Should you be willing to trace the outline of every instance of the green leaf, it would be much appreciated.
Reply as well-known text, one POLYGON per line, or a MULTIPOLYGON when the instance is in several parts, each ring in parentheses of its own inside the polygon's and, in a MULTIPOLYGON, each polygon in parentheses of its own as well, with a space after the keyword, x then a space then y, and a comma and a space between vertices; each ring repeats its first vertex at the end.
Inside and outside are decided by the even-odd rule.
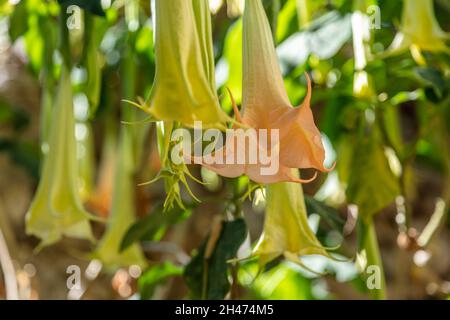
POLYGON ((8 153, 11 158, 12 162, 18 165, 23 167, 33 179, 38 180, 39 176, 39 166, 40 168, 39 155, 40 153, 38 145, 27 142, 23 142, 0 138, 0 153, 3 152, 8 153))
POLYGON ((405 148, 405 146, 402 140, 400 124, 399 108, 386 104, 386 106, 383 110, 382 117, 382 123, 386 136, 386 138, 389 142, 389 144, 399 156, 403 155, 405 148))
POLYGON ((325 203, 319 201, 309 196, 305 196, 305 202, 308 214, 316 213, 323 218, 332 229, 338 231, 341 235, 343 230, 345 222, 339 215, 338 210, 325 204, 325 203))
MULTIPOLYGON (((280 10, 280 0, 264 0, 263 3, 264 9, 268 18, 271 30, 273 35, 277 35, 278 18, 280 10)), ((276 37, 274 37, 274 41, 276 42, 276 37)))
POLYGON ((28 29, 28 16, 27 1, 20 1, 14 8, 14 10, 10 18, 9 27, 9 34, 11 42, 15 42, 18 38, 26 33, 28 29))
POLYGON ((146 300, 151 299, 157 286, 163 283, 170 277, 182 275, 183 271, 182 267, 176 266, 169 262, 165 262, 159 265, 153 266, 142 274, 138 281, 138 286, 140 295, 142 300, 146 300))
POLYGON ((312 292, 312 280, 305 277, 300 273, 298 267, 292 263, 282 262, 272 269, 261 274, 252 282, 251 288, 257 299, 282 300, 282 299, 295 300, 310 300, 315 298, 312 292))
POLYGON ((447 84, 441 71, 432 67, 415 67, 414 71, 416 75, 424 84, 432 87, 435 94, 438 99, 442 99, 447 84))
POLYGON ((334 56, 351 37, 351 15, 340 16, 336 11, 332 11, 312 22, 308 30, 295 33, 278 46, 277 52, 281 62, 284 66, 296 66, 303 65, 310 54, 314 54, 320 59, 328 59, 334 56))
POLYGON ((121 253, 123 251, 137 241, 157 241, 162 238, 166 231, 170 226, 179 222, 189 217, 192 211, 193 207, 187 207, 186 210, 175 207, 165 212, 162 205, 158 205, 150 214, 135 223, 129 228, 121 242, 120 249, 121 253))
POLYGON ((331 11, 312 22, 310 27, 311 31, 311 35, 309 41, 312 53, 316 54, 321 59, 328 59, 334 56, 351 37, 351 15, 349 14, 343 16, 334 11, 331 11))
POLYGON ((222 221, 220 236, 215 245, 214 250, 209 259, 205 258, 205 253, 210 235, 204 242, 199 249, 198 253, 194 256, 189 264, 185 269, 184 276, 191 292, 192 298, 199 299, 199 298, 208 299, 223 299, 231 287, 228 276, 228 261, 236 256, 237 251, 245 239, 247 233, 245 223, 243 219, 239 219, 230 222, 222 221))
MULTIPOLYGON (((87 78, 84 84, 84 90, 89 102, 89 112, 91 117, 93 118, 98 107, 100 99, 102 79, 102 72, 100 54, 98 50, 99 42, 97 38, 101 39, 102 37, 95 32, 84 32, 84 40, 82 57, 83 57, 82 61, 87 73, 87 78)), ((88 30, 98 30, 98 24, 94 16, 89 13, 85 13, 85 28, 88 30)))
POLYGON ((105 16, 105 13, 103 9, 101 4, 101 0, 57 0, 60 5, 68 6, 75 5, 80 7, 90 12, 99 16, 105 16))
POLYGON ((358 205, 359 211, 359 215, 365 218, 377 213, 391 203, 400 192, 398 181, 391 170, 384 151, 384 148, 378 127, 374 126, 370 132, 363 132, 357 143, 353 159, 350 165, 351 170, 346 193, 349 202, 358 205))
POLYGON ((286 39, 289 35, 298 30, 299 26, 297 15, 297 7, 296 0, 288 0, 282 8, 279 14, 278 19, 278 23, 277 30, 276 34, 277 42, 280 42, 286 39))
POLYGON ((30 17, 29 22, 29 28, 24 36, 26 52, 30 62, 31 67, 36 74, 38 74, 44 63, 44 56, 45 42, 49 40, 50 34, 45 35, 41 34, 41 31, 39 27, 39 18, 36 14, 30 17), (46 37, 46 39, 43 38, 46 37))

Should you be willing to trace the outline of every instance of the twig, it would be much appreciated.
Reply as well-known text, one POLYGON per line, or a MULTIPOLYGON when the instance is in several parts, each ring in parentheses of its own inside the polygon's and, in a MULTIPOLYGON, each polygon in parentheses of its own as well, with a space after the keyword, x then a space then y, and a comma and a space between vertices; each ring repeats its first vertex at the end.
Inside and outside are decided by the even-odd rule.
POLYGON ((369 217, 365 219, 360 218, 359 225, 359 244, 360 250, 365 250, 366 255, 367 259, 367 266, 378 266, 380 274, 380 287, 375 289, 371 289, 370 293, 374 299, 379 300, 385 300, 387 296, 386 295, 386 286, 384 270, 380 253, 374 222, 372 217, 369 217))
POLYGON ((0 231, 0 265, 3 271, 5 281, 6 293, 6 300, 19 300, 17 281, 15 271, 10 254, 9 253, 7 245, 5 239, 1 230, 0 231))
POLYGON ((442 220, 445 215, 446 209, 445 211, 446 206, 445 201, 440 197, 436 202, 435 209, 428 223, 423 230, 417 241, 418 245, 421 247, 426 247, 429 243, 431 239, 436 232, 440 225, 442 220))

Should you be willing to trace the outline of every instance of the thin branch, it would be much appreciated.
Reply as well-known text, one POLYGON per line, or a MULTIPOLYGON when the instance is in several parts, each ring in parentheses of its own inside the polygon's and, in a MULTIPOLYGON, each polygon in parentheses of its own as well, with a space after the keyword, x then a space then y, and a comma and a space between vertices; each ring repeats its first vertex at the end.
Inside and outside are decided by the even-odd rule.
POLYGON ((0 231, 0 265, 2 269, 4 276, 6 291, 6 300, 19 300, 17 281, 15 271, 10 254, 9 253, 7 245, 5 239, 1 230, 0 231))
POLYGON ((446 206, 445 201, 440 197, 436 202, 435 209, 429 221, 423 230, 417 241, 418 245, 422 247, 426 247, 429 243, 433 236, 435 234, 442 222, 446 212, 446 206))

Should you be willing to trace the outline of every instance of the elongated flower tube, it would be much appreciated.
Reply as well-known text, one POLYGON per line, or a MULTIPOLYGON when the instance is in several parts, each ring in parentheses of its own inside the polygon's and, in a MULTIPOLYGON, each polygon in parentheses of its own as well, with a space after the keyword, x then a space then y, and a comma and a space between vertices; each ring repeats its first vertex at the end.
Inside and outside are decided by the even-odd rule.
POLYGON ((156 62, 156 72, 154 84, 149 100, 149 107, 143 106, 144 110, 158 120, 171 121, 177 121, 187 126, 193 126, 194 121, 202 121, 205 126, 219 126, 224 127, 225 122, 230 120, 220 106, 215 87, 213 50, 212 46, 211 19, 207 0, 194 0, 190 1, 178 0, 156 0, 155 48, 156 62))
POLYGON ((132 245, 124 251, 120 253, 120 246, 122 239, 130 226, 135 220, 135 195, 134 191, 135 187, 133 178, 134 174, 134 170, 132 140, 131 133, 126 129, 122 131, 120 140, 119 151, 116 166, 112 204, 112 208, 106 230, 93 256, 103 262, 107 267, 114 268, 124 266, 137 265, 142 267, 146 266, 145 258, 140 248, 137 244, 132 245))
POLYGON ((301 265, 300 256, 316 254, 330 257, 327 251, 320 243, 309 226, 308 223, 302 188, 301 185, 287 182, 274 184, 267 186, 267 194, 266 211, 263 232, 251 256, 258 256, 260 266, 264 265, 276 258, 283 255, 285 258, 301 265))
POLYGON ((448 46, 447 47, 444 40, 449 39, 450 35, 444 32, 440 27, 434 15, 433 0, 403 0, 402 22, 400 28, 387 52, 389 54, 395 54, 403 52, 409 48, 415 60, 420 64, 425 64, 419 50, 436 52, 443 51, 450 53, 448 46))
MULTIPOLYGON (((306 97, 301 105, 296 108, 292 106, 287 95, 278 61, 268 20, 260 0, 246 0, 243 21, 243 116, 241 117, 235 104, 233 104, 237 120, 247 126, 258 130, 266 129, 270 137, 272 131, 278 130, 280 140, 268 143, 267 150, 271 157, 279 159, 279 169, 273 174, 263 174, 260 169, 265 166, 261 163, 225 164, 201 164, 225 177, 236 177, 246 173, 254 182, 265 183, 271 183, 291 181, 296 182, 308 182, 312 180, 303 180, 292 176, 290 168, 314 168, 321 171, 330 171, 323 164, 325 157, 325 153, 320 133, 314 122, 313 115, 310 107, 311 93, 311 83, 307 75, 308 84, 306 97)), ((235 145, 227 145, 216 152, 232 158, 237 149, 235 145)), ((261 141, 258 137, 258 147, 262 149, 261 141)), ((197 164, 200 159, 196 159, 197 164)))
POLYGON ((34 235, 41 239, 40 248, 55 243, 63 236, 93 240, 91 229, 89 222, 90 215, 84 210, 79 197, 79 190, 78 171, 76 157, 76 144, 74 132, 75 123, 74 116, 72 91, 69 71, 62 66, 61 77, 54 106, 48 142, 49 149, 44 161, 42 174, 35 197, 26 216, 26 234, 34 235))

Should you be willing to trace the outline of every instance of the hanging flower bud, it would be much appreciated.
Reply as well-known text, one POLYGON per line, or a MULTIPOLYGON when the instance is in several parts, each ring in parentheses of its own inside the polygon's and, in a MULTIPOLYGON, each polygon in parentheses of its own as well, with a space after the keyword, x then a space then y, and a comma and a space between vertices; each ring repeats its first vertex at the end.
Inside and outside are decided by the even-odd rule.
POLYGON ((145 268, 146 264, 145 258, 139 246, 135 244, 120 252, 120 245, 123 238, 128 229, 135 220, 135 195, 134 191, 135 187, 133 176, 134 176, 133 153, 130 132, 123 129, 120 140, 119 151, 117 159, 114 183, 114 186, 110 216, 106 230, 93 256, 101 261, 107 266, 112 268, 124 266, 137 265, 145 268))
POLYGON ((44 161, 42 174, 35 197, 26 216, 26 228, 27 234, 35 235, 42 240, 40 247, 46 246, 55 243, 63 236, 93 240, 89 221, 90 215, 84 210, 79 197, 79 184, 76 154, 76 144, 74 130, 75 126, 72 91, 69 71, 63 66, 61 73, 61 77, 57 94, 54 105, 48 143, 49 149, 44 161))
POLYGON ((215 88, 214 71, 214 60, 213 53, 210 15, 208 5, 208 0, 181 1, 177 0, 156 0, 155 50, 156 58, 156 75, 149 102, 149 106, 143 106, 144 110, 158 120, 171 121, 177 121, 187 126, 193 126, 194 121, 202 121, 204 125, 224 127, 224 123, 229 120, 225 112, 221 109, 215 88))
POLYGON ((443 51, 450 53, 450 49, 446 46, 445 41, 450 35, 444 32, 440 27, 434 15, 433 0, 407 0, 403 1, 402 22, 400 30, 395 37, 387 53, 392 54, 400 53, 409 48, 416 62, 420 64, 426 63, 420 53, 421 50, 426 51, 438 52, 443 51))
POLYGON ((267 186, 266 210, 264 226, 263 232, 254 250, 252 256, 258 256, 260 266, 263 266, 277 257, 284 255, 284 257, 301 265, 300 256, 315 254, 330 257, 327 251, 320 243, 309 226, 308 223, 302 188, 301 185, 293 183, 278 183, 267 186))

